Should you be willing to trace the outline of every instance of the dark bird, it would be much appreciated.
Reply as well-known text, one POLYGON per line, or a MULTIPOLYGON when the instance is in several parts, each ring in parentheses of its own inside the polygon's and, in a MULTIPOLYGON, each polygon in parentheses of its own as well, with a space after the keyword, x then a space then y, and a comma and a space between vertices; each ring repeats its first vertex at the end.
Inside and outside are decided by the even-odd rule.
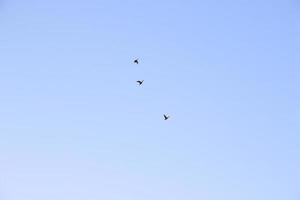
POLYGON ((139 64, 139 60, 137 59, 135 59, 134 62, 135 64, 139 64))
POLYGON ((164 120, 167 120, 171 117, 164 114, 164 120))
POLYGON ((144 80, 140 80, 136 81, 139 85, 140 86, 143 84, 144 80))

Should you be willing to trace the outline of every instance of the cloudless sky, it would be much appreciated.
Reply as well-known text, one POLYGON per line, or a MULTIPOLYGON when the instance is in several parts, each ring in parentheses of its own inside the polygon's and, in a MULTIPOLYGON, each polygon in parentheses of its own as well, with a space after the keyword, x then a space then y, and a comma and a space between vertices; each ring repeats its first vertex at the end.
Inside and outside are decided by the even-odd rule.
POLYGON ((73 0, 1 0, 0 9, 0 200, 154 200, 296 200, 300 198, 300 2, 296 0, 189 0, 185 1, 173 0, 89 0, 85 1, 73 0), (163 121, 163 113, 171 115, 170 121, 163 121), (133 65, 133 58, 140 58, 140 65, 133 65), (145 80, 141 88, 136 83, 140 78, 145 80))

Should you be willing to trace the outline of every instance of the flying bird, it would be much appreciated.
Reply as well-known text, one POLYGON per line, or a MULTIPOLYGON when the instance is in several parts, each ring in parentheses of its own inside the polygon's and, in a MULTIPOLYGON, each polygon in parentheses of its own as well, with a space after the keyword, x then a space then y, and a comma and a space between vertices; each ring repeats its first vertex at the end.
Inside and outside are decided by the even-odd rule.
POLYGON ((167 120, 171 117, 164 114, 164 120, 167 120))
POLYGON ((139 85, 140 86, 143 84, 144 80, 140 80, 136 81, 139 85))
POLYGON ((139 60, 137 59, 135 59, 134 62, 135 64, 139 64, 139 60))

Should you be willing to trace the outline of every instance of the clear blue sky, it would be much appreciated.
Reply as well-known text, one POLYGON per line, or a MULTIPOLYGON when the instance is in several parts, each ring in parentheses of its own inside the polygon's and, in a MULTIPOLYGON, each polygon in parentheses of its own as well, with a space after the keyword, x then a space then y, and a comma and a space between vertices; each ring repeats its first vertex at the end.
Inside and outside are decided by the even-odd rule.
POLYGON ((192 0, 188 1, 170 0, 111 0, 107 1, 95 0, 82 1, 76 0, 1 0, 0 8, 0 200, 7 200, 154 200, 284 200, 300 200, 300 194, 300 44, 300 2, 296 0, 192 0), (140 88, 134 82, 139 79, 145 79, 144 85, 140 88), (141 65, 133 65, 132 59, 140 57, 141 65), (168 122, 162 119, 165 112, 172 116, 168 122))

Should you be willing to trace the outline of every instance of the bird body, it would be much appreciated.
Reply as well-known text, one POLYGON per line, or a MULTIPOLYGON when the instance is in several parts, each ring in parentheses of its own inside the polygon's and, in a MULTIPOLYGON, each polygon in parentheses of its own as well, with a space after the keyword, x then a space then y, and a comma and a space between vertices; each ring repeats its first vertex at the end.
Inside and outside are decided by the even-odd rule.
POLYGON ((137 59, 135 59, 134 62, 135 64, 139 64, 139 60, 137 59))
POLYGON ((164 114, 164 120, 167 120, 171 117, 164 114))
POLYGON ((140 80, 136 81, 139 85, 140 86, 143 84, 144 80, 140 80))

